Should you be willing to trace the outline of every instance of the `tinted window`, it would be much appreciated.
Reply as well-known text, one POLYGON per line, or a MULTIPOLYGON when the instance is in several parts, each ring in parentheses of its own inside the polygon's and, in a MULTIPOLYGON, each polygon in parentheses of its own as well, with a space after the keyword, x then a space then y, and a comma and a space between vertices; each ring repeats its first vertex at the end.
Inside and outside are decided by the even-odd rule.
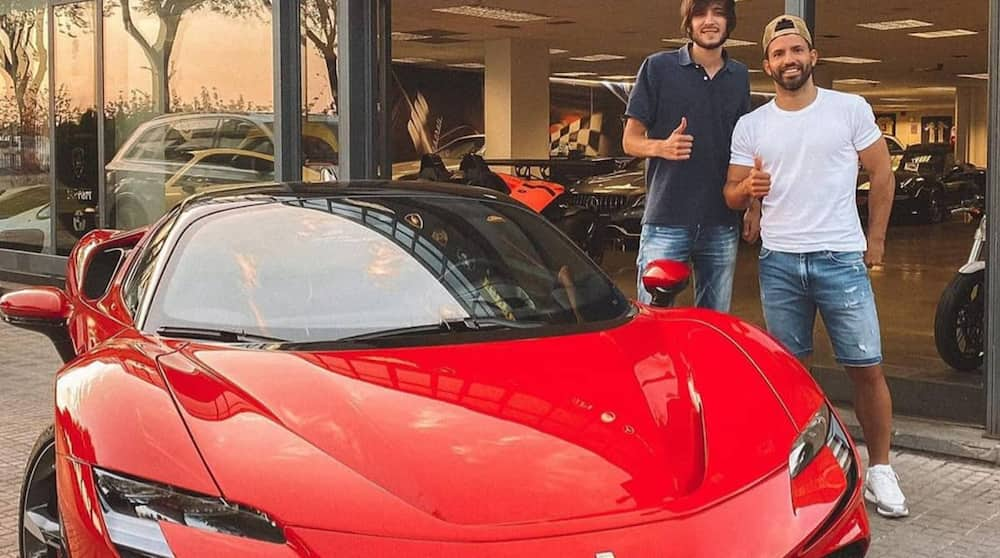
POLYGON ((538 327, 599 322, 627 315, 630 305, 609 280, 543 219, 519 206, 451 197, 416 198, 366 196, 358 199, 314 200, 231 209, 200 220, 185 231, 157 290, 144 328, 150 332, 164 326, 221 328, 298 341, 327 341, 380 331, 426 325, 472 317, 512 321, 531 327, 521 330, 535 336, 538 327))
POLYGON ((158 260, 170 231, 177 217, 177 213, 174 213, 154 234, 138 256, 137 260, 133 265, 123 289, 123 298, 126 306, 134 317, 152 279, 158 260))

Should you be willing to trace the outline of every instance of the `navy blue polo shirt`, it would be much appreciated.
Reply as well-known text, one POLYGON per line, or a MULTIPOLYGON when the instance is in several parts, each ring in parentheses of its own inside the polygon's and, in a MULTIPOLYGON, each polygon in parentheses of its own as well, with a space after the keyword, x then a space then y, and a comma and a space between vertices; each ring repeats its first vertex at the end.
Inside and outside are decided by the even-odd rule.
POLYGON ((647 194, 643 224, 682 226, 699 225, 731 225, 736 223, 737 214, 726 207, 723 194, 730 157, 730 147, 733 131, 738 119, 751 110, 748 69, 744 64, 730 59, 724 51, 724 67, 711 79, 701 66, 691 59, 689 46, 674 51, 661 52, 650 56, 641 65, 626 111, 627 116, 640 121, 648 128, 648 138, 667 139, 679 125, 682 117, 686 117, 688 124, 686 133, 694 137, 692 157, 685 161, 672 161, 659 158, 650 158, 647 165, 647 194))

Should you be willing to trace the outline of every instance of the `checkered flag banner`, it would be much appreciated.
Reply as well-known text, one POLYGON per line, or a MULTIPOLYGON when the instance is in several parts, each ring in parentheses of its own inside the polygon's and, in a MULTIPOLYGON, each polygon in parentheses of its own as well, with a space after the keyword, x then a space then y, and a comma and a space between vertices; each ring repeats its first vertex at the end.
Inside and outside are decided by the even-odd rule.
POLYGON ((551 144, 549 152, 553 155, 565 155, 571 152, 582 151, 586 157, 595 157, 599 155, 598 151, 600 143, 603 115, 598 113, 587 116, 584 116, 567 123, 565 122, 554 125, 550 137, 551 144))

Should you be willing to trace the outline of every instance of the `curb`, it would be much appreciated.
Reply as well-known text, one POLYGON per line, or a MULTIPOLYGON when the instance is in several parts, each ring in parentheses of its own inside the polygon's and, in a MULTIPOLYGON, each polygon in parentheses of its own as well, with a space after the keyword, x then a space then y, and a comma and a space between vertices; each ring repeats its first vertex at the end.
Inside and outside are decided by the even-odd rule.
MULTIPOLYGON (((892 448, 912 450, 985 463, 1000 467, 1000 440, 986 438, 984 429, 971 426, 902 416, 895 416, 893 422, 892 448)), ((836 409, 855 441, 864 442, 864 436, 856 417, 852 408, 838 405, 836 409)))

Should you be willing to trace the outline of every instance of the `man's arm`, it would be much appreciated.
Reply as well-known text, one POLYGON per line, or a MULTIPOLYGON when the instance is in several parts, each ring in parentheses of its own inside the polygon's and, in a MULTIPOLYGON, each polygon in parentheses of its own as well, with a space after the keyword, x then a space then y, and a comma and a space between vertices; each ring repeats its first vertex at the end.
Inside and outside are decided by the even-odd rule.
POLYGON ((860 160, 864 168, 868 171, 870 178, 870 188, 868 200, 869 211, 868 226, 868 251, 865 255, 866 264, 870 267, 883 264, 885 237, 893 201, 895 189, 895 178, 891 168, 891 158, 885 141, 881 138, 873 144, 859 153, 860 160))
POLYGON ((626 154, 637 157, 650 158, 658 157, 669 160, 685 160, 690 159, 694 138, 686 134, 687 120, 682 117, 680 125, 676 128, 668 139, 653 139, 647 137, 648 128, 641 121, 635 118, 628 118, 623 135, 622 145, 626 154))
POLYGON ((732 209, 746 209, 750 207, 753 200, 762 198, 770 192, 771 179, 770 174, 764 171, 762 161, 757 157, 753 167, 730 164, 724 194, 727 205, 732 209))

